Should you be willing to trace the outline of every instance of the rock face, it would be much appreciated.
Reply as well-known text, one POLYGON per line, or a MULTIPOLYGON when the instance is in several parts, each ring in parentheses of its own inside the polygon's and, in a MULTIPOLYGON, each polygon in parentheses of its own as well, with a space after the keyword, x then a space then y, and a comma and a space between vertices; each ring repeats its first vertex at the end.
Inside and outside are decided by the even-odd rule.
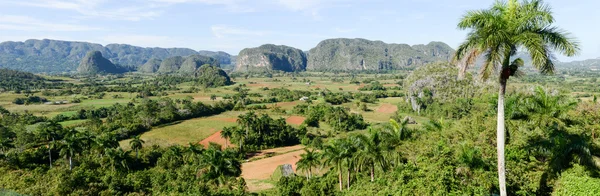
POLYGON ((352 70, 392 70, 410 66, 417 66, 438 61, 449 61, 454 53, 454 50, 446 44, 441 42, 432 42, 426 45, 418 45, 410 46, 406 44, 389 44, 379 41, 372 41, 364 39, 329 39, 321 42, 314 48, 309 51, 307 70, 320 71, 324 71, 337 70, 341 71, 352 70))
POLYGON ((180 73, 185 74, 192 74, 199 68, 203 65, 207 64, 216 67, 220 67, 220 65, 219 60, 215 59, 214 58, 200 55, 191 55, 187 57, 186 57, 184 61, 179 70, 180 73))
POLYGON ((249 71, 257 69, 270 70, 279 70, 288 72, 301 71, 306 70, 307 60, 306 54, 302 50, 290 47, 288 46, 267 44, 256 48, 247 48, 242 50, 236 58, 236 64, 235 71, 249 71))
POLYGON ((77 69, 77 73, 87 75, 93 74, 106 73, 121 73, 125 70, 115 65, 109 60, 103 57, 101 51, 92 51, 87 53, 80 63, 79 67, 77 69))
MULTIPOLYGON (((23 42, 6 42, 0 43, 0 68, 6 68, 31 72, 37 72, 58 73, 75 71, 83 57, 90 51, 100 51, 104 57, 121 66, 131 70, 136 70, 140 66, 153 58, 164 60, 169 57, 178 56, 186 56, 200 54, 192 49, 182 48, 147 48, 134 46, 123 44, 111 44, 104 46, 92 43, 54 40, 32 40, 34 39, 23 42)), ((214 53, 221 57, 226 62, 228 54, 221 52, 214 53)))
POLYGON ((158 70, 162 62, 162 60, 154 58, 153 58, 149 60, 144 64, 138 68, 139 73, 140 72, 147 73, 156 73, 158 70))

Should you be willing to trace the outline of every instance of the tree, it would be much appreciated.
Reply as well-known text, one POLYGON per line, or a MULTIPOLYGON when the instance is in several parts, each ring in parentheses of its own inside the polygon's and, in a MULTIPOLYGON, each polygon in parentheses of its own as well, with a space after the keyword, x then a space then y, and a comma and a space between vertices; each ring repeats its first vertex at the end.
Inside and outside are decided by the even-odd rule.
POLYGON ((326 146, 323 151, 322 156, 324 158, 323 165, 327 166, 331 166, 334 170, 337 170, 338 174, 339 185, 340 191, 343 191, 342 173, 343 169, 342 167, 346 156, 342 148, 341 142, 343 141, 339 140, 333 140, 335 141, 331 144, 326 146))
POLYGON ((228 148, 228 141, 229 141, 233 134, 233 129, 235 128, 231 127, 224 127, 222 131, 221 132, 221 137, 225 139, 225 148, 228 148))
POLYGON ((300 155, 301 159, 297 162, 297 169, 300 170, 307 170, 308 172, 307 179, 310 179, 312 176, 312 168, 316 167, 321 164, 319 159, 318 158, 318 154, 314 151, 316 150, 310 150, 304 149, 305 153, 300 155))
POLYGON ((106 156, 104 160, 108 161, 113 171, 116 171, 117 168, 129 169, 127 160, 128 156, 126 151, 125 151, 119 147, 120 148, 110 148, 106 150, 106 156))
POLYGON ((569 34, 553 26, 554 19, 549 7, 540 0, 525 1, 509 0, 508 2, 498 1, 489 9, 470 11, 459 21, 458 28, 463 30, 467 29, 471 30, 466 39, 457 49, 453 60, 461 64, 461 73, 465 72, 476 60, 480 55, 485 54, 485 60, 480 72, 482 79, 487 80, 494 74, 498 74, 499 83, 497 133, 498 172, 500 195, 506 196, 505 167, 504 151, 505 139, 504 98, 508 79, 516 74, 519 68, 525 64, 521 58, 514 59, 511 63, 511 57, 517 54, 518 49, 523 48, 530 54, 533 66, 545 74, 550 74, 554 73, 553 50, 557 51, 567 56, 575 56, 579 50, 578 43, 568 36, 569 34))
POLYGON ((214 146, 210 146, 202 155, 202 159, 201 165, 204 169, 203 168, 204 173, 203 177, 208 180, 215 180, 215 184, 221 185, 226 182, 226 178, 231 177, 238 177, 241 173, 241 163, 237 158, 235 152, 228 150, 222 151, 221 149, 214 146))
POLYGON ((65 137, 61 142, 60 149, 60 154, 67 157, 69 162, 69 169, 72 170, 73 166, 72 157, 76 155, 82 151, 82 144, 78 134, 78 131, 74 129, 70 129, 70 130, 66 132, 65 137))
POLYGON ((387 162, 386 158, 387 148, 381 134, 376 130, 369 129, 369 135, 357 135, 356 137, 360 143, 359 145, 360 147, 357 153, 358 161, 360 165, 365 165, 370 168, 371 182, 375 181, 374 180, 374 175, 375 167, 378 166, 384 170, 384 172, 387 167, 387 162))
POLYGON ((14 147, 13 142, 13 141, 16 136, 16 134, 5 127, 1 125, 0 126, 0 152, 4 153, 8 150, 7 149, 14 147))
POLYGON ((135 150, 136 154, 136 158, 139 158, 138 153, 141 148, 142 150, 143 144, 146 142, 140 138, 140 135, 136 135, 138 136, 134 136, 130 142, 129 142, 131 149, 135 150))
POLYGON ((213 94, 210 96, 210 98, 213 102, 214 101, 217 99, 217 96, 213 94))
POLYGON ((37 130, 37 134, 44 138, 48 141, 48 147, 49 163, 49 167, 52 168, 52 150, 55 144, 55 139, 62 130, 63 129, 61 125, 56 122, 52 121, 50 122, 42 123, 38 126, 37 130))

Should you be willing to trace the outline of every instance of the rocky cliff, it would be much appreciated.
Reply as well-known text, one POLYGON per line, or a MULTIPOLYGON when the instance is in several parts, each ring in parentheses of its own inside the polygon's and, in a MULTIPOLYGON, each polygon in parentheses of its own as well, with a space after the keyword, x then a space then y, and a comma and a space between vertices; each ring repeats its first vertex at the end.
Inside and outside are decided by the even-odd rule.
POLYGON ((287 71, 285 72, 304 71, 306 68, 307 62, 307 58, 305 54, 302 50, 294 48, 288 46, 267 44, 256 48, 247 48, 242 50, 236 58, 236 64, 235 71, 247 71, 257 69, 276 70, 287 71))
POLYGON ((103 57, 101 51, 92 51, 87 53, 85 57, 81 61, 77 71, 79 74, 88 75, 103 73, 121 73, 125 70, 113 64, 110 60, 103 57))
POLYGON ((412 46, 405 44, 389 44, 379 41, 372 41, 364 39, 329 39, 321 42, 314 48, 309 51, 308 58, 307 70, 320 71, 338 70, 342 71, 351 70, 390 70, 403 68, 403 67, 424 65, 431 62, 444 61, 449 61, 455 51, 446 44, 441 42, 432 42, 426 45, 416 45, 412 46))

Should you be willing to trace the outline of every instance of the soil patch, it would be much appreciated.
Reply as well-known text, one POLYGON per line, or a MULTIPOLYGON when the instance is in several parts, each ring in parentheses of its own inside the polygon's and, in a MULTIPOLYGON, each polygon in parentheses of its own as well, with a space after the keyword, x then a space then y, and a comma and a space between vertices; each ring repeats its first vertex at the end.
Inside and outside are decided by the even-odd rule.
POLYGON ((303 123, 306 118, 305 117, 297 116, 292 116, 288 118, 287 117, 286 122, 289 124, 295 125, 299 125, 303 123))
POLYGON ((214 118, 214 120, 219 121, 230 122, 235 123, 237 122, 237 118, 214 118))
POLYGON ((247 180, 255 179, 260 180, 264 180, 269 179, 279 165, 287 164, 291 164, 294 171, 296 171, 296 162, 300 159, 300 155, 305 152, 301 150, 296 151, 285 154, 266 158, 251 162, 247 162, 242 164, 242 177, 247 180))
POLYGON ((388 114, 396 112, 398 109, 396 105, 388 104, 390 103, 384 103, 386 104, 382 104, 377 110, 378 113, 388 113, 388 114))
MULTIPOLYGON (((221 131, 218 131, 208 137, 199 143, 205 147, 208 147, 210 143, 214 143, 218 144, 222 146, 222 148, 225 148, 226 142, 230 147, 231 145, 232 144, 225 139, 221 137, 221 131)), ((212 129, 213 131, 215 130, 213 129, 212 129)))

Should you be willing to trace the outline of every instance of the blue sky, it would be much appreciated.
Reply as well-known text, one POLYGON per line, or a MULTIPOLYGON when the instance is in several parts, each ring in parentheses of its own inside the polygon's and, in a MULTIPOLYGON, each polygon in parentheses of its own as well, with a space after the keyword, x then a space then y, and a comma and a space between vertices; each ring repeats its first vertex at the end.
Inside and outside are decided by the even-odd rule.
MULTIPOLYGON (((466 10, 487 8, 494 0, 0 0, 0 41, 21 41, 41 38, 93 42, 105 45, 111 43, 122 43, 147 47, 185 47, 197 50, 218 50, 236 54, 243 48, 254 47, 267 43, 287 45, 307 50, 315 46, 323 39, 344 37, 349 38, 363 38, 391 43, 423 44, 433 41, 443 41, 455 48, 464 38, 467 32, 456 29, 456 23, 466 10)), ((546 0, 552 6, 557 20, 556 25, 572 33, 581 42, 582 50, 581 54, 574 58, 558 57, 565 61, 600 57, 600 25, 596 25, 600 18, 597 9, 600 5, 598 0, 546 0)))

